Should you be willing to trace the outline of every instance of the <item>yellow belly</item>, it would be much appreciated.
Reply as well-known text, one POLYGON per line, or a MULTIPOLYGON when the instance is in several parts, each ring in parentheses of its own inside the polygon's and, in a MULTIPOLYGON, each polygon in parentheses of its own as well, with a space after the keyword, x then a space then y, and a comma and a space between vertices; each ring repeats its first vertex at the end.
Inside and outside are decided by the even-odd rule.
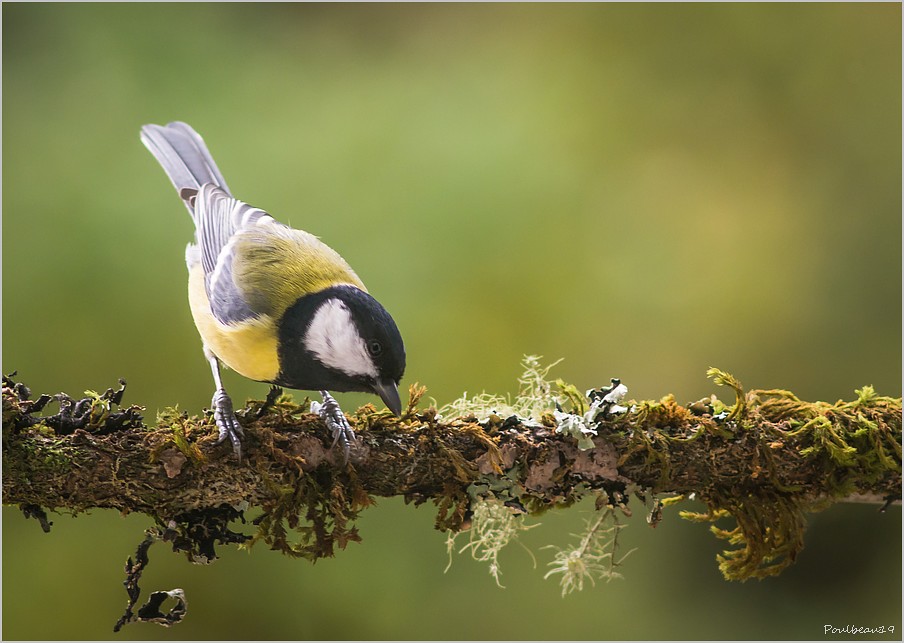
POLYGON ((212 315, 204 284, 203 269, 199 263, 190 270, 189 287, 189 301, 195 323, 206 349, 212 353, 223 363, 243 376, 256 381, 273 381, 279 373, 276 330, 273 320, 268 316, 263 316, 234 325, 223 325, 212 315))

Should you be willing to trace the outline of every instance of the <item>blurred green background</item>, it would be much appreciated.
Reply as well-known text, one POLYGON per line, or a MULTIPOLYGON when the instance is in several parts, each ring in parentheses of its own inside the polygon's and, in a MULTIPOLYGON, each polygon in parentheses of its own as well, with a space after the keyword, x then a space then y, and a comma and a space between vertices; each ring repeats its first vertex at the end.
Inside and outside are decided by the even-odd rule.
MULTIPOLYGON (((748 387, 789 388, 805 399, 851 399, 855 388, 872 383, 882 394, 901 395, 901 8, 899 4, 577 5, 3 4, 3 365, 39 392, 101 390, 127 378, 126 402, 146 404, 148 418, 172 403, 196 413, 209 404, 213 386, 187 306, 183 251, 192 226, 169 183, 137 137, 142 123, 186 120, 202 133, 236 195, 320 236, 344 255, 398 321, 410 356, 404 384, 420 380, 440 404, 468 391, 514 392, 523 353, 565 359, 552 373, 587 389, 620 375, 636 400, 673 393, 684 403, 717 390, 703 375, 711 364, 732 372, 748 387)), ((800 561, 778 578, 732 585, 722 580, 713 558, 723 544, 670 509, 656 531, 646 526, 639 503, 621 542, 640 549, 625 562, 625 578, 561 599, 556 581, 541 579, 551 555, 540 546, 567 543, 591 508, 549 513, 525 538, 540 566, 516 545, 502 555, 504 591, 495 586, 484 565, 457 556, 447 575, 444 536, 432 529, 435 509, 382 498, 358 523, 365 541, 313 566, 257 547, 247 554, 224 548, 217 564, 199 568, 157 544, 141 586, 147 591, 180 586, 188 592, 189 617, 173 630, 131 624, 116 639, 746 639, 823 638, 823 625, 894 626, 901 633, 901 511, 842 505, 812 517, 800 561)), ((114 639, 111 628, 125 606, 122 568, 150 520, 101 510, 74 518, 56 514, 50 535, 9 506, 3 510, 3 638, 114 639)), ((267 387, 225 374, 233 398, 262 397, 267 387)), ((348 395, 340 397, 347 409, 371 398, 348 395)))

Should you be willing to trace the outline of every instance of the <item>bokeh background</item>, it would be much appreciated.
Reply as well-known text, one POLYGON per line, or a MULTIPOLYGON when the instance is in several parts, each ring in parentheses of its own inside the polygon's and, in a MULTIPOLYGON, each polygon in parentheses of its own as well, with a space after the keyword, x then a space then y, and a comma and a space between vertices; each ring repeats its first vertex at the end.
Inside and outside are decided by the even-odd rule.
MULTIPOLYGON (((804 399, 848 399, 865 383, 888 395, 901 395, 901 8, 899 4, 584 5, 3 4, 3 371, 14 371, 37 392, 104 390, 122 376, 130 383, 125 401, 147 405, 147 418, 168 404, 198 412, 210 403, 212 383, 187 306, 183 254, 192 226, 169 183, 137 137, 142 123, 187 120, 203 134, 236 195, 322 237, 344 255, 400 324, 410 357, 404 385, 419 380, 440 404, 468 391, 514 392, 523 353, 563 360, 552 373, 587 389, 620 375, 636 400, 672 393, 686 403, 716 391, 703 374, 711 364, 732 372, 749 387, 792 389, 804 399)), ((432 529, 435 509, 383 498, 358 523, 365 541, 313 566, 258 547, 247 553, 223 548, 216 564, 199 568, 157 544, 141 586, 147 591, 179 586, 188 592, 189 616, 173 630, 131 624, 116 639, 768 639, 823 638, 823 625, 894 626, 901 633, 901 511, 841 505, 812 517, 800 561, 778 578, 735 585, 723 581, 713 559, 723 544, 670 509, 658 530, 648 528, 639 504, 621 540, 633 552, 620 579, 562 599, 555 580, 543 580, 549 544, 566 545, 591 508, 551 512, 524 539, 540 566, 516 545, 502 555, 504 589, 496 588, 484 565, 459 555, 447 574, 444 536, 432 529)), ((3 508, 3 638, 106 639, 125 605, 122 567, 151 521, 102 510, 78 516, 55 515, 49 536, 12 506, 3 508)), ((267 387, 225 374, 233 398, 262 397, 267 387)), ((369 398, 347 394, 340 399, 348 409, 369 398)))

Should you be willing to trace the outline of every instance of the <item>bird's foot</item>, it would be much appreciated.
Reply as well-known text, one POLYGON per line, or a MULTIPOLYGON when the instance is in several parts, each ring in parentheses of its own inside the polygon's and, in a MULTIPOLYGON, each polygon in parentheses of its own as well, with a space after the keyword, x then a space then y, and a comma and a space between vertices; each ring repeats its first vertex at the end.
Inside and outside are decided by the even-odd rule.
POLYGON ((311 405, 311 411, 318 414, 324 422, 331 429, 334 440, 330 448, 335 447, 337 443, 341 442, 343 451, 343 462, 348 463, 352 443, 356 443, 356 436, 347 419, 336 400, 326 391, 320 391, 324 401, 320 403, 313 401, 311 405))
POLYGON ((212 400, 215 421, 219 431, 219 436, 214 445, 222 444, 228 438, 232 444, 235 455, 240 463, 242 458, 241 445, 241 440, 244 436, 243 430, 236 417, 234 412, 232 400, 223 388, 219 388, 215 393, 212 400))

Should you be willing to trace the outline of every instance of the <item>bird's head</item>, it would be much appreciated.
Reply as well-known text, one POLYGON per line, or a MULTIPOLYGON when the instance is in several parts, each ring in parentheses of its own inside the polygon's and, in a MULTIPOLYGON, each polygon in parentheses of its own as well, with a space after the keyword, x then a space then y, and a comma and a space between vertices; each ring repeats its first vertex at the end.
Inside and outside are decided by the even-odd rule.
POLYGON ((400 415, 401 407, 398 386, 405 369, 405 352, 402 338, 393 319, 380 303, 367 293, 353 286, 339 285, 299 298, 285 313, 279 326, 279 350, 280 373, 275 383, 292 388, 314 390, 371 392, 379 396, 393 413, 400 415))

